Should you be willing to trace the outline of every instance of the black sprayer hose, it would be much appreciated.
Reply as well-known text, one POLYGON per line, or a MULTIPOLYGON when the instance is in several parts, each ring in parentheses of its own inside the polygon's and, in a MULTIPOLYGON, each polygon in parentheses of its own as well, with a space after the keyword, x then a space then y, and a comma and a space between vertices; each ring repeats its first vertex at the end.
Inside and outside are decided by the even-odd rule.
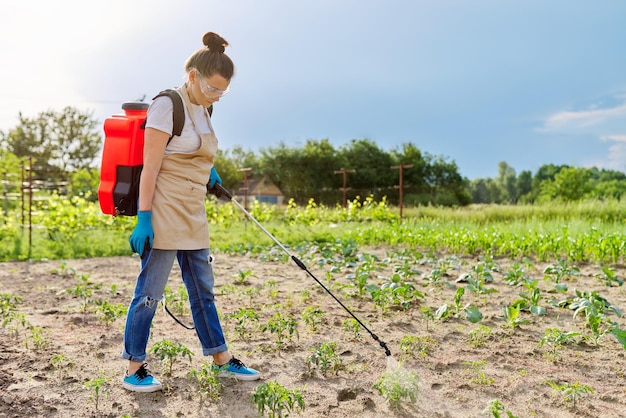
POLYGON ((385 342, 380 339, 339 300, 326 286, 311 273, 303 262, 295 256, 293 255, 268 231, 236 200, 233 197, 221 184, 216 183, 213 187, 208 189, 209 193, 215 194, 218 198, 225 197, 241 209, 246 215, 251 220, 265 233, 293 260, 295 264, 303 270, 312 278, 345 310, 356 320, 359 325, 368 332, 371 336, 385 351, 386 356, 391 356, 391 353, 385 342))

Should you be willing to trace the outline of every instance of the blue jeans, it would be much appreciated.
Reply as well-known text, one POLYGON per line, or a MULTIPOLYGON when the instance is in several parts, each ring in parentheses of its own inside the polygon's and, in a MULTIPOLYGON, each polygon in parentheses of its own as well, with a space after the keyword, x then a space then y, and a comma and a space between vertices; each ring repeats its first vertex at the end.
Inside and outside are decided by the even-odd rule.
POLYGON ((205 356, 227 351, 227 347, 215 305, 213 292, 214 278, 212 267, 209 261, 210 253, 208 249, 196 250, 161 250, 153 249, 141 260, 141 271, 137 279, 133 298, 128 309, 124 335, 124 348, 122 354, 122 358, 136 362, 143 362, 146 358, 146 349, 150 333, 151 324, 159 303, 163 297, 165 288, 175 258, 177 258, 182 274, 182 278, 187 290, 196 333, 200 341, 205 356))

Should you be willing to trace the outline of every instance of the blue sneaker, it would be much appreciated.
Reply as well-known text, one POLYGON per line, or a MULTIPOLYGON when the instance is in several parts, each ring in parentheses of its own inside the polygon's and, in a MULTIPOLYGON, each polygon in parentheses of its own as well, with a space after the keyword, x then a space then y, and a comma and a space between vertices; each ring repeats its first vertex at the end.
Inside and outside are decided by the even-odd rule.
POLYGON ((247 367, 239 360, 234 357, 232 357, 230 361, 223 365, 219 366, 215 364, 212 365, 213 368, 218 370, 218 377, 228 377, 246 381, 251 381, 260 379, 260 373, 256 370, 247 367))
POLYGON ((125 389, 136 392, 154 392, 162 389, 162 384, 155 378, 150 373, 147 368, 147 363, 145 363, 132 375, 128 376, 128 373, 124 378, 122 384, 125 389))

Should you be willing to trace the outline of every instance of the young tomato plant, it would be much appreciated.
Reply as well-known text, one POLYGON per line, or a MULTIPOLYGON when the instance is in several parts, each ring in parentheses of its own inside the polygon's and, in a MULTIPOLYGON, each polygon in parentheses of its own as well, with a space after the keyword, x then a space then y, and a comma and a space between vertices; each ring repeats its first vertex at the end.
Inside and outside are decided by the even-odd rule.
POLYGON ((324 319, 324 313, 319 307, 315 306, 308 306, 302 311, 301 315, 304 322, 313 333, 317 333, 321 324, 323 323, 324 319))
POLYGON ((193 354, 189 349, 180 343, 176 344, 169 340, 164 339, 154 344, 150 351, 158 356, 163 363, 164 361, 167 368, 167 374, 170 375, 172 374, 173 365, 178 357, 188 357, 190 362, 193 354))
POLYGON ((312 348, 311 350, 313 354, 307 358, 307 363, 309 367, 309 374, 313 372, 312 366, 316 366, 321 371, 324 376, 330 371, 336 375, 343 367, 343 361, 336 353, 337 344, 333 342, 321 343, 316 348, 312 348))
POLYGON ((260 416, 264 416, 267 409, 270 418, 287 417, 292 412, 300 413, 304 411, 305 407, 305 403, 302 397, 301 391, 297 389, 290 390, 286 388, 279 383, 274 381, 269 382, 258 385, 252 395, 253 402, 256 404, 260 416))
POLYGON ((206 361, 202 363, 200 370, 192 369, 188 374, 188 378, 192 378, 196 380, 200 394, 207 397, 214 402, 218 401, 224 387, 218 376, 219 370, 213 367, 206 361))
POLYGON ((278 346, 279 351, 285 343, 285 339, 292 341, 293 337, 299 338, 299 334, 297 328, 297 320, 290 314, 283 314, 279 312, 275 314, 275 316, 268 321, 266 325, 263 326, 262 330, 263 332, 268 331, 272 334, 275 334, 277 347, 278 346))
POLYGON ((374 386, 390 405, 395 408, 399 407, 404 401, 408 401, 412 403, 416 401, 418 392, 418 378, 417 373, 407 370, 399 364, 383 374, 376 382, 374 386))

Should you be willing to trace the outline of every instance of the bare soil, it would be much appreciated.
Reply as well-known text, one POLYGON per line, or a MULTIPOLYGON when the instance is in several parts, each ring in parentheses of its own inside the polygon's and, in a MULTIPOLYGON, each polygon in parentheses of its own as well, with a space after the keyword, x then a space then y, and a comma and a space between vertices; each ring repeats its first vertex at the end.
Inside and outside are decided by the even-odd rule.
MULTIPOLYGON (((335 284, 330 289, 391 349, 391 359, 369 334, 361 329, 361 338, 341 327, 349 314, 303 271, 290 261, 263 261, 252 256, 215 255, 217 301, 231 352, 262 373, 262 381, 246 382, 224 379, 224 388, 217 402, 200 395, 197 382, 187 376, 191 369, 199 370, 204 360, 194 332, 182 328, 160 309, 155 318, 149 347, 164 338, 184 345, 194 352, 192 359, 180 358, 169 376, 164 364, 153 354, 147 358, 151 369, 164 384, 164 391, 148 394, 125 392, 120 383, 126 364, 121 357, 124 315, 108 325, 96 314, 94 302, 84 307, 82 299, 65 291, 81 283, 81 276, 100 286, 90 298, 115 304, 129 304, 139 266, 136 256, 40 262, 9 262, 0 264, 0 293, 22 297, 16 308, 33 328, 19 326, 13 321, 0 328, 0 417, 257 417, 259 412, 250 395, 261 382, 275 381, 290 389, 301 389, 306 406, 300 417, 469 417, 494 416, 483 412, 491 400, 498 400, 516 417, 626 417, 626 351, 612 335, 604 335, 596 346, 588 341, 562 346, 556 359, 549 356, 547 347, 538 345, 548 327, 590 335, 583 314, 574 318, 571 309, 548 306, 547 299, 575 298, 574 289, 589 292, 594 290, 621 309, 626 310, 625 287, 609 287, 596 277, 601 268, 592 264, 580 266, 581 274, 567 281, 569 290, 563 295, 548 294, 554 283, 543 279, 543 270, 549 263, 536 263, 526 274, 539 280, 548 314, 541 317, 525 312, 521 316, 531 322, 513 328, 507 327, 502 308, 517 299, 524 288, 507 285, 502 276, 513 265, 513 260, 496 260, 500 270, 486 286, 498 292, 479 296, 467 290, 462 301, 476 305, 485 317, 476 325, 462 317, 427 321, 419 308, 429 306, 434 311, 445 303, 453 305, 457 275, 469 269, 478 259, 465 258, 463 270, 446 279, 453 287, 428 284, 422 277, 432 272, 432 264, 415 266, 422 274, 413 278, 425 298, 416 300, 406 311, 396 308, 382 315, 369 297, 353 298, 335 284), (416 402, 403 401, 399 408, 388 404, 374 386, 394 360, 419 376, 419 391, 416 402), (298 318, 298 335, 278 350, 275 335, 260 329, 278 310, 298 318), (336 373, 322 373, 307 360, 320 342, 335 342, 344 368, 336 373), (255 309, 261 318, 246 338, 235 332, 235 321, 227 317, 242 307, 255 309), (579 383, 595 390, 570 401, 547 385, 548 381, 563 385, 579 383), (300 315, 307 306, 319 306, 326 316, 318 331, 309 329, 300 315), (403 353, 399 343, 407 335, 422 337, 424 353, 403 353), (481 325, 491 328, 484 346, 472 346, 469 335, 481 325), (96 403, 93 389, 85 388, 85 382, 98 377, 106 378, 96 403), (242 272, 251 269, 247 284, 236 284, 242 272), (42 329, 38 337, 32 329, 42 329), (274 279, 275 288, 266 284, 274 279)), ((325 283, 330 266, 307 262, 310 271, 325 283)), ((169 285, 174 291, 182 284, 177 267, 173 269, 169 285)), ((384 258, 388 248, 367 249, 368 253, 384 258)), ((337 283, 347 283, 345 270, 333 275, 337 283)), ((391 277, 392 264, 373 274, 391 277)), ((617 266, 616 275, 625 277, 624 266, 617 266)), ((611 317, 626 330, 624 318, 611 317)), ((190 316, 183 314, 180 319, 189 323, 190 316)))

